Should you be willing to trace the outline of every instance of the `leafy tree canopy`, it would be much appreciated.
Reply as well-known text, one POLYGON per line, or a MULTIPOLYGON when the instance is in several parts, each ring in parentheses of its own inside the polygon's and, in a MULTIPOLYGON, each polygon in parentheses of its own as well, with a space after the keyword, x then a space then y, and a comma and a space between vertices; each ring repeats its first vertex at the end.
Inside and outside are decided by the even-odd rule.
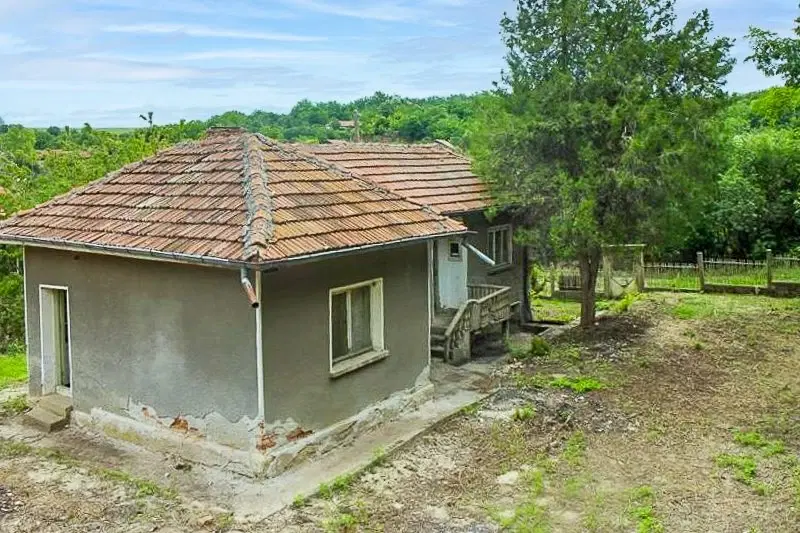
POLYGON ((667 235, 676 236, 688 225, 695 191, 711 178, 715 139, 706 122, 724 103, 722 87, 733 63, 729 56, 731 40, 711 38, 712 25, 708 11, 698 12, 681 27, 677 26, 673 0, 519 0, 516 13, 502 19, 502 31, 506 46, 508 67, 485 116, 485 127, 474 136, 479 172, 487 179, 501 205, 518 209, 532 228, 547 237, 559 257, 577 257, 581 271, 583 299, 582 324, 594 323, 595 283, 604 244, 632 242, 662 242, 667 235))
POLYGON ((778 76, 784 79, 787 86, 800 87, 800 16, 795 20, 794 37, 780 37, 777 33, 757 28, 751 27, 747 37, 753 49, 753 53, 745 60, 754 62, 761 71, 770 76, 778 76))

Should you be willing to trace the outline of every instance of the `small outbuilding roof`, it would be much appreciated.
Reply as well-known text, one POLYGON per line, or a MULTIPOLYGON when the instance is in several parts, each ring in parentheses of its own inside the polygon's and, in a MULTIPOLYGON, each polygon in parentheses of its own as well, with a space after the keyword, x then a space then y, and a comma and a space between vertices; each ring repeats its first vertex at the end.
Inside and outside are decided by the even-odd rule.
POLYGON ((194 262, 268 265, 274 263, 467 232, 461 224, 388 190, 290 146, 279 144, 262 136, 233 128, 211 129, 204 140, 180 144, 159 153, 0 223, 0 242, 101 251, 194 262))
POLYGON ((450 145, 442 141, 427 144, 355 143, 337 141, 327 144, 296 145, 301 149, 355 173, 410 200, 422 203, 443 214, 456 214, 484 210, 490 206, 491 200, 488 188, 471 170, 471 161, 459 153, 450 145))

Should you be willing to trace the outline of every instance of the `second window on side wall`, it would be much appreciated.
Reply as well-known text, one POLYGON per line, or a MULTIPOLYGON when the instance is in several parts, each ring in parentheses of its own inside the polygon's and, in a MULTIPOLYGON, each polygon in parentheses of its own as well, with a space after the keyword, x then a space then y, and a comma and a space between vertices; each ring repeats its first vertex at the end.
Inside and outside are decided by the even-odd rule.
POLYGON ((495 261, 496 266, 509 265, 512 261, 512 237, 510 225, 503 225, 489 228, 488 233, 487 251, 489 256, 495 261))
POLYGON ((348 287, 332 290, 330 298, 331 324, 331 361, 332 365, 369 352, 383 350, 382 313, 382 283, 380 279, 348 287))

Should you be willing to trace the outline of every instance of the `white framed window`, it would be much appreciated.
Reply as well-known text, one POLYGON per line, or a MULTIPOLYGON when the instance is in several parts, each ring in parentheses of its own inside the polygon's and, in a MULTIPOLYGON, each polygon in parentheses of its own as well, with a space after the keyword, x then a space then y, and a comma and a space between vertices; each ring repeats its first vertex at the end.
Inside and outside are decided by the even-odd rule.
POLYGON ((496 266, 508 265, 512 263, 512 229, 510 225, 491 226, 488 230, 487 248, 488 256, 495 261, 496 266))
POLYGON ((376 279, 352 285, 331 289, 329 293, 330 357, 330 371, 332 376, 336 377, 381 359, 387 356, 384 344, 383 291, 383 279, 376 279))

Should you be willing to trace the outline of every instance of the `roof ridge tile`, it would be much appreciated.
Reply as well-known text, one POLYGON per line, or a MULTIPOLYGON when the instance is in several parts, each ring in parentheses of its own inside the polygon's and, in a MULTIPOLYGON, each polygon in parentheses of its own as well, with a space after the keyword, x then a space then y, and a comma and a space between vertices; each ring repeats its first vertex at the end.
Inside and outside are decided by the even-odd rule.
POLYGON ((264 260, 267 256, 267 249, 274 236, 273 207, 272 199, 268 184, 268 171, 262 148, 262 142, 257 135, 245 134, 242 138, 244 162, 243 173, 243 186, 247 211, 247 218, 243 227, 244 247, 244 260, 264 260))

